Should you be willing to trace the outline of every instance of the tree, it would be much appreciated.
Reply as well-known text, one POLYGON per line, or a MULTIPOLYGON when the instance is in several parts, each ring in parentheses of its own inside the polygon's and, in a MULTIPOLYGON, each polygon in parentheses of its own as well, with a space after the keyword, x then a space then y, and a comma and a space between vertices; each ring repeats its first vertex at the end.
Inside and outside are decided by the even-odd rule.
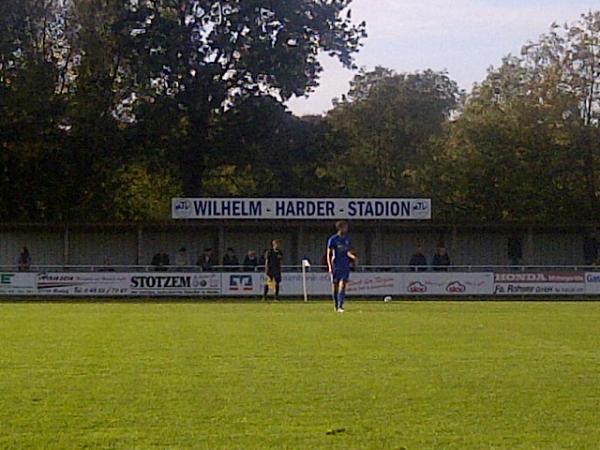
POLYGON ((223 113, 239 104, 244 99, 255 96, 271 96, 283 102, 295 95, 303 95, 316 87, 322 68, 317 58, 320 50, 338 58, 345 66, 352 67, 352 54, 357 51, 365 34, 365 24, 354 25, 346 11, 352 0, 290 0, 285 2, 265 1, 228 1, 151 0, 143 2, 131 1, 128 6, 127 23, 130 34, 134 36, 131 61, 135 61, 134 75, 136 82, 135 93, 151 102, 162 96, 170 97, 176 104, 180 112, 184 137, 179 158, 185 193, 189 195, 201 194, 202 180, 214 156, 214 148, 211 142, 211 131, 223 113))
POLYGON ((60 73, 57 63, 64 48, 60 36, 61 18, 56 0, 37 1, 4 1, 0 7, 0 160, 2 164, 0 190, 3 200, 0 214, 13 220, 27 218, 31 220, 44 220, 53 215, 60 203, 55 200, 63 192, 60 188, 61 175, 53 171, 58 167, 61 153, 60 145, 62 134, 58 127, 58 121, 65 108, 65 102, 56 92, 55 83, 60 73))
POLYGON ((140 222, 144 221, 163 220, 170 215, 170 203, 166 200, 179 196, 181 193, 179 185, 169 172, 155 167, 151 167, 150 163, 142 161, 136 161, 116 171, 111 185, 113 214, 115 219, 140 222))
POLYGON ((538 42, 530 43, 523 48, 523 65, 541 82, 548 78, 556 80, 555 92, 570 96, 575 103, 564 111, 565 119, 570 121, 574 140, 574 152, 580 152, 583 160, 579 168, 582 172, 586 190, 586 197, 591 218, 595 218, 600 205, 600 173, 598 169, 600 151, 600 11, 583 14, 578 22, 561 26, 553 24, 550 33, 541 37, 538 42), (579 119, 577 124, 572 122, 575 118, 579 119))
POLYGON ((288 196, 293 197, 331 195, 333 186, 324 169, 324 163, 331 148, 326 141, 327 125, 322 117, 297 118, 284 108, 279 102, 270 97, 254 97, 242 102, 238 108, 227 111, 219 123, 220 127, 214 140, 217 156, 213 162, 215 168, 211 170, 204 191, 210 195, 288 196), (246 152, 240 153, 238 148, 245 148, 246 152))
POLYGON ((348 93, 342 96, 342 98, 333 100, 334 106, 345 104, 368 99, 373 89, 395 77, 396 75, 395 71, 381 66, 377 66, 371 72, 362 67, 350 82, 350 87, 348 93))
POLYGON ((330 138, 346 149, 331 161, 330 169, 341 185, 345 186, 347 194, 365 196, 407 195, 418 194, 415 189, 414 169, 424 162, 428 141, 442 132, 448 119, 460 106, 462 93, 455 82, 442 72, 427 71, 411 74, 398 74, 380 67, 371 72, 363 70, 355 77, 349 92, 328 115, 327 119, 332 129, 330 138))
POLYGON ((461 117, 449 126, 448 133, 433 146, 430 162, 419 169, 418 176, 423 192, 433 197, 436 208, 436 218, 448 220, 461 219, 487 221, 506 221, 541 220, 575 217, 581 212, 581 191, 578 173, 574 171, 570 142, 560 125, 562 118, 555 108, 541 107, 532 97, 524 97, 499 105, 475 95, 467 104, 461 117))
POLYGON ((297 0, 286 2, 259 1, 135 0, 7 0, 0 3, 0 193, 4 198, 0 214, 12 220, 143 220, 142 210, 152 210, 148 217, 156 217, 159 209, 149 206, 160 198, 167 205, 171 194, 185 186, 188 194, 198 194, 203 184, 210 189, 220 189, 218 181, 225 174, 246 174, 253 181, 244 185, 239 195, 264 188, 255 180, 272 179, 276 189, 292 191, 312 165, 305 155, 314 155, 303 123, 286 112, 281 103, 294 95, 304 95, 317 85, 321 67, 316 56, 325 50, 349 67, 364 35, 365 24, 353 25, 348 10, 350 0, 297 0), (250 128, 239 134, 235 120, 241 118, 250 128), (145 208, 134 208, 133 199, 137 199, 145 208), (236 135, 242 138, 234 145, 228 145, 236 135), (306 165, 289 164, 296 158, 306 165), (166 190, 165 179, 174 187, 166 190), (242 116, 235 114, 243 106, 242 116))
POLYGON ((476 217, 483 220, 580 220, 584 218, 593 220, 598 217, 598 158, 600 93, 598 87, 600 72, 598 65, 600 29, 600 15, 592 13, 583 16, 577 24, 561 27, 553 25, 550 33, 523 47, 522 57, 507 56, 499 68, 490 71, 486 80, 476 88, 468 100, 463 114, 450 127, 445 140, 437 145, 430 165, 424 166, 420 174, 423 190, 431 192, 443 218, 476 217))

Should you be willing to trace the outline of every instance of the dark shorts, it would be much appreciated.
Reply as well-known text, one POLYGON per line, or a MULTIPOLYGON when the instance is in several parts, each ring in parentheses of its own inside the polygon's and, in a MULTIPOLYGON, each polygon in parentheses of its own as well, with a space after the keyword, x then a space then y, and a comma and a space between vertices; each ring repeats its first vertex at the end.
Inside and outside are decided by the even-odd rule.
POLYGON ((281 273, 267 273, 267 277, 273 279, 278 284, 280 284, 282 280, 282 276, 281 273))
POLYGON ((332 283, 338 283, 342 281, 345 282, 349 281, 350 275, 350 269, 348 268, 334 268, 332 275, 331 273, 332 283))

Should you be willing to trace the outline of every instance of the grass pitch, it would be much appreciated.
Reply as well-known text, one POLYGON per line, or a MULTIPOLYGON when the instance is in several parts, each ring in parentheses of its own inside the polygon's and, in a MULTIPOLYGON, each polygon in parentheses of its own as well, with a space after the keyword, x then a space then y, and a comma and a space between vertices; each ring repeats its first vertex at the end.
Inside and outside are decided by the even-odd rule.
POLYGON ((346 448, 393 449, 600 449, 600 303, 349 303, 346 315, 335 314, 329 303, 298 304, 216 303, 0 304, 0 448, 231 449, 287 448, 292 449, 346 448))

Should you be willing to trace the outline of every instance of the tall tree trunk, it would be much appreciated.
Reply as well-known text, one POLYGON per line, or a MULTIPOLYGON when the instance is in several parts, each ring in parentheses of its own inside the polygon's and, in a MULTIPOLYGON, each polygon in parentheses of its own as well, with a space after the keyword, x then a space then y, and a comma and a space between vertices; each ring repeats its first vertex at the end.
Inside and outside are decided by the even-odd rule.
POLYGON ((597 220, 600 211, 598 210, 599 204, 597 192, 597 177, 595 152, 597 145, 594 135, 597 130, 591 127, 585 127, 583 143, 584 147, 584 163, 586 190, 589 202, 590 211, 589 212, 589 220, 597 220))
POLYGON ((202 118, 193 118, 192 121, 189 135, 181 156, 181 170, 184 194, 188 197, 198 197, 202 196, 203 190, 203 180, 206 168, 205 156, 210 145, 208 137, 208 123, 202 118))

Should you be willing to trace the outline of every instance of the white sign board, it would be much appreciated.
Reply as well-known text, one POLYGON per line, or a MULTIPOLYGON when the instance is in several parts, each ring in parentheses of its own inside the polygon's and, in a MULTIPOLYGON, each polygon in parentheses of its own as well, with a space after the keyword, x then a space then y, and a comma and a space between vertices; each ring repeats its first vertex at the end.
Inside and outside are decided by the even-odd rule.
POLYGON ((492 273, 471 273, 435 272, 416 272, 405 274, 404 283, 403 294, 414 296, 457 296, 490 295, 493 293, 494 283, 494 277, 492 273))
POLYGON ((129 294, 128 274, 124 273, 107 272, 97 273, 93 272, 87 273, 74 272, 72 273, 58 273, 51 272, 47 273, 40 273, 37 277, 37 295, 46 296, 121 296, 129 294))
POLYGON ((152 272, 144 273, 92 272, 90 273, 42 273, 37 276, 37 290, 36 295, 45 296, 98 296, 102 297, 135 296, 147 297, 166 296, 188 296, 221 295, 221 274, 215 273, 188 273, 152 272))
POLYGON ((36 281, 37 273, 20 272, 18 273, 0 273, 0 295, 35 295, 36 291, 36 281))
MULTIPOLYGON (((400 292, 403 282, 402 274, 398 273, 363 273, 352 273, 350 279, 347 289, 348 296, 381 296, 392 295, 397 292, 400 292)), ((331 275, 325 272, 307 272, 307 286, 308 294, 312 296, 329 296, 332 290, 331 275)), ((302 274, 298 273, 290 273, 284 275, 283 279, 286 283, 286 289, 299 295, 303 294, 302 279, 302 274)))
POLYGON ((183 273, 157 272, 155 273, 137 273, 129 274, 128 278, 130 295, 139 296, 216 296, 221 295, 221 274, 217 273, 183 273))
POLYGON ((587 272, 585 275, 586 290, 586 294, 596 295, 600 295, 600 272, 587 272))
MULTIPOLYGON (((380 296, 391 295, 401 292, 403 284, 403 273, 352 273, 347 292, 350 296, 380 296)), ((257 296, 262 295, 264 286, 267 280, 265 275, 261 273, 229 273, 223 275, 223 296, 227 297, 248 296, 257 296)), ((332 290, 331 277, 327 272, 307 272, 307 289, 309 296, 329 296, 332 290)), ((302 273, 282 273, 281 296, 303 296, 302 273)))
POLYGON ((432 218, 431 199, 323 199, 229 198, 173 198, 172 203, 172 218, 177 219, 241 219, 320 220, 354 219, 359 220, 428 220, 432 218))
POLYGON ((534 295, 538 296, 557 295, 565 295, 586 294, 586 288, 585 277, 583 272, 508 272, 504 273, 495 273, 495 281, 494 294, 500 296, 525 296, 534 295))
MULTIPOLYGON (((96 272, 25 273, 0 273, 0 296, 8 297, 29 296, 52 297, 123 297, 128 296, 144 298, 155 297, 255 297, 262 295, 266 279, 264 273, 226 272, 96 272)), ((398 272, 352 272, 347 295, 357 298, 395 296, 399 299, 424 296, 441 297, 482 296, 563 296, 600 295, 600 272, 511 272, 495 273, 421 272, 402 273, 398 272)), ((307 276, 307 288, 310 297, 328 297, 331 293, 331 283, 329 274, 321 271, 308 271, 307 276)), ((282 277, 281 297, 301 297, 303 293, 302 273, 284 273, 282 277)))

